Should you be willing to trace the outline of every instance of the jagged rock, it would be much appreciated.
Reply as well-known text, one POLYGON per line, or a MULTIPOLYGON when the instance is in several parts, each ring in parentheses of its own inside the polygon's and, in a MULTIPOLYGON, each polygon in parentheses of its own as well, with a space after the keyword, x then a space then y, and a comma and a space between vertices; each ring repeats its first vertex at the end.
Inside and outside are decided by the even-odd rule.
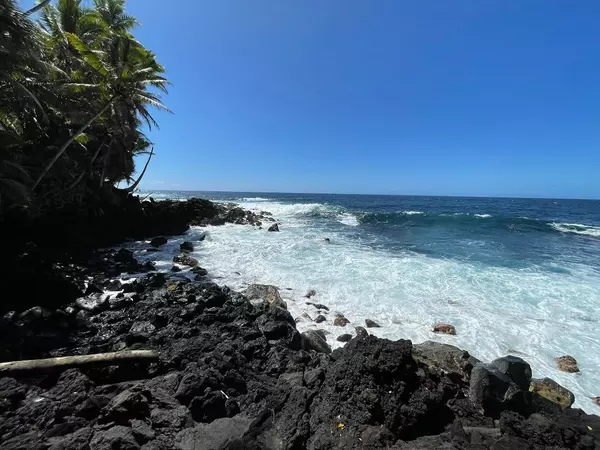
POLYGON ((109 306, 108 299, 101 294, 92 294, 91 296, 79 298, 75 302, 80 309, 91 312, 99 312, 108 308, 109 306))
POLYGON ((120 294, 116 296, 109 298, 108 302, 110 309, 115 310, 122 309, 127 307, 134 303, 135 301, 139 300, 139 296, 135 293, 130 293, 126 294, 120 294))
POLYGON ((174 265, 171 268, 171 272, 178 273, 176 272, 181 272, 181 270, 178 266, 174 265))
POLYGON ((331 347, 327 344, 326 340, 315 331, 313 330, 309 330, 301 334, 302 342, 302 348, 305 350, 313 350, 317 352, 324 353, 328 354, 332 352, 331 347))
POLYGON ((315 322, 317 323, 321 323, 326 321, 327 320, 325 316, 323 315, 319 315, 315 318, 315 322))
POLYGON ((481 361, 471 356, 468 352, 451 345, 430 341, 426 341, 413 346, 413 355, 417 360, 426 364, 431 367, 450 373, 457 373, 467 377, 469 376, 473 367, 481 361))
POLYGON ((112 450, 116 449, 121 450, 136 450, 140 448, 134 437, 130 428, 121 425, 117 425, 105 431, 96 431, 89 444, 90 450, 112 450))
POLYGON ((313 320, 308 313, 303 313, 303 314, 295 319, 295 322, 298 323, 306 321, 312 322, 313 320))
POLYGON ((105 414, 107 421, 113 421, 120 424, 128 424, 130 419, 142 419, 148 416, 150 412, 148 400, 142 393, 129 390, 125 390, 112 399, 105 409, 105 414))
POLYGON ((342 327, 346 325, 351 322, 348 319, 343 316, 339 316, 334 319, 333 325, 342 327))
POLYGON ((556 360, 559 370, 569 373, 576 373, 580 371, 578 367, 577 362, 572 356, 566 355, 556 358, 556 360))
POLYGON ((167 238, 163 236, 153 238, 150 242, 150 245, 153 247, 160 247, 168 242, 168 240, 167 238))
POLYGON ((495 418, 499 417, 502 411, 514 411, 526 415, 531 409, 531 394, 528 389, 531 381, 531 368, 525 361, 518 357, 510 356, 498 359, 489 364, 477 363, 471 373, 469 392, 469 398, 476 407, 482 409, 486 415, 495 418))
POLYGON ((337 337, 337 341, 342 342, 348 342, 354 337, 350 334, 343 334, 337 337))
POLYGON ((52 313, 48 310, 39 306, 35 306, 19 314, 19 319, 25 322, 30 323, 40 320, 44 320, 51 317, 52 313))
POLYGON ((314 290, 310 290, 305 296, 305 297, 310 299, 312 297, 316 295, 316 291, 314 290))
POLYGON ((153 333, 157 328, 151 323, 147 321, 138 321, 131 326, 130 333, 137 335, 149 335, 153 333))
POLYGON ((572 406, 575 400, 575 397, 573 393, 550 378, 545 378, 541 379, 531 379, 531 386, 530 390, 534 393, 551 401, 559 405, 564 408, 568 408, 572 406))
POLYGON ((436 323, 433 328, 433 332, 451 335, 456 335, 456 330, 454 326, 450 324, 440 323, 436 323))
POLYGON ((133 419, 131 422, 131 428, 132 434, 138 444, 142 445, 152 440, 156 437, 156 433, 152 429, 145 421, 137 419, 133 419))
MULTIPOLYGON (((199 424, 192 428, 185 429, 176 435, 174 443, 177 450, 200 450, 218 450, 227 448, 234 448, 233 443, 238 442, 249 429, 253 419, 238 415, 238 416, 230 418, 220 418, 208 424, 199 424), (231 447, 227 445, 232 443, 231 447)), ((251 448, 241 445, 236 448, 251 448)))
POLYGON ((275 223, 269 227, 267 231, 270 232, 280 232, 279 227, 277 223, 275 223))
POLYGON ((194 249, 193 243, 189 241, 184 241, 184 242, 180 244, 180 250, 186 252, 192 252, 194 249))
POLYGON ((378 323, 370 319, 366 319, 365 322, 366 327, 368 328, 372 328, 381 327, 378 323))
POLYGON ((267 304, 273 307, 279 307, 287 310, 287 305, 280 296, 279 291, 276 286, 268 285, 252 284, 242 293, 250 300, 256 300, 261 299, 267 302, 267 304))
POLYGON ((114 257, 114 261, 126 264, 137 264, 137 260, 135 259, 132 251, 122 248, 118 250, 114 257))
POLYGON ((191 267, 194 267, 198 265, 198 260, 188 255, 184 254, 179 254, 181 255, 176 256, 173 258, 173 262, 179 264, 191 267))
POLYGON ((78 429, 78 430, 71 434, 64 436, 51 437, 48 441, 50 446, 48 450, 62 450, 83 449, 87 448, 93 433, 92 429, 88 427, 78 429))

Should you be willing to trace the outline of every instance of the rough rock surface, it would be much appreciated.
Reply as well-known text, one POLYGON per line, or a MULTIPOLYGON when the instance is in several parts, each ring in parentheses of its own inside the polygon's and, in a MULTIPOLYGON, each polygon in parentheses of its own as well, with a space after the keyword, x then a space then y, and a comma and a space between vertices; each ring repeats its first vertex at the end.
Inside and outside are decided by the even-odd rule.
POLYGON ((279 225, 276 223, 269 227, 267 231, 272 232, 279 232, 279 225))
POLYGON ((579 372, 579 370, 576 359, 568 355, 567 355, 556 358, 556 360, 559 370, 569 373, 575 373, 579 372))
POLYGON ((456 335, 456 329, 453 325, 449 324, 441 323, 436 323, 433 328, 433 332, 438 333, 453 335, 456 335))
MULTIPOLYGON (((86 308, 87 302, 75 302, 76 297, 96 299, 97 291, 74 297, 59 307, 32 309, 30 304, 0 319, 0 357, 3 361, 135 349, 155 349, 160 356, 157 362, 51 372, 23 377, 0 377, 0 449, 68 450, 138 449, 142 450, 210 449, 231 450, 370 449, 600 449, 600 418, 572 408, 563 408, 530 390, 531 368, 521 358, 505 357, 483 365, 456 347, 426 344, 415 346, 408 340, 391 341, 371 336, 360 326, 345 346, 330 353, 307 350, 307 335, 320 346, 327 341, 323 329, 300 335, 289 312, 262 295, 268 291, 276 299, 279 294, 274 286, 257 297, 268 301, 251 303, 252 289, 244 295, 203 280, 195 282, 154 272, 122 285, 123 291, 97 308, 86 308)), ((98 252, 81 273, 91 277, 89 285, 104 286, 121 273, 145 271, 129 251, 98 252)))
POLYGON ((251 284, 244 292, 245 296, 250 300, 264 300, 268 305, 285 309, 287 309, 287 306, 285 302, 281 297, 279 293, 279 289, 277 287, 269 285, 251 284))
POLYGON ((567 408, 572 406, 575 400, 575 397, 573 393, 550 378, 544 378, 542 379, 532 379, 530 390, 535 393, 563 407, 567 408))

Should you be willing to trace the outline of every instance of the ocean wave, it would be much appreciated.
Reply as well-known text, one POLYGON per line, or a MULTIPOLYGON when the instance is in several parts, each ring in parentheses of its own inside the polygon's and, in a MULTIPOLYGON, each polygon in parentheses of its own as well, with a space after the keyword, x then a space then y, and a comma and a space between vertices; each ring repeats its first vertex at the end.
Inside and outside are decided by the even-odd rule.
POLYGON ((600 238, 600 227, 591 226, 587 225, 570 223, 553 223, 549 223, 552 228, 562 233, 570 233, 600 238))
POLYGON ((353 214, 349 213, 338 214, 337 219, 340 223, 350 226, 359 226, 360 224, 358 217, 353 214))
POLYGON ((237 199, 238 201, 249 202, 264 202, 271 201, 272 199, 260 197, 245 197, 237 199))
POLYGON ((420 215, 425 213, 421 211, 412 211, 408 210, 410 211, 402 211, 403 214, 408 215, 420 215))

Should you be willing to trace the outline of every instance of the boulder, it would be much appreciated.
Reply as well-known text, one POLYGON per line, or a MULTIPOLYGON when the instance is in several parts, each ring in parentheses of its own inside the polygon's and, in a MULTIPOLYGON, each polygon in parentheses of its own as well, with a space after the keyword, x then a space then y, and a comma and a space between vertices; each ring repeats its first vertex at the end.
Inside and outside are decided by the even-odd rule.
POLYGON ((181 254, 174 257, 173 260, 174 263, 183 265, 191 267, 194 267, 198 265, 198 261, 194 258, 188 255, 184 254, 181 254))
POLYGON ((106 290, 111 291, 118 291, 122 290, 122 284, 120 280, 113 280, 109 282, 106 287, 106 290))
POLYGON ((323 315, 319 315, 315 318, 315 322, 317 323, 321 323, 326 321, 327 320, 325 316, 323 315))
POLYGON ((90 450, 112 450, 116 449, 123 450, 136 450, 140 448, 134 437, 131 429, 125 426, 117 425, 105 431, 97 431, 89 443, 90 450))
POLYGON ((228 448, 245 448, 242 446, 235 446, 235 443, 240 441, 242 437, 249 429, 253 421, 251 418, 244 417, 238 415, 231 418, 219 418, 207 424, 203 423, 198 424, 193 428, 187 428, 177 434, 174 440, 174 445, 177 450, 199 450, 200 448, 204 450, 218 450, 228 448), (228 446, 229 442, 234 445, 228 446))
POLYGON ((530 390, 534 393, 551 401, 559 405, 564 408, 568 408, 572 406, 575 400, 575 397, 573 393, 550 378, 544 378, 542 379, 532 379, 530 390))
POLYGON ((171 272, 178 273, 176 272, 181 272, 181 270, 178 266, 174 265, 171 268, 171 272))
POLYGON ((342 342, 348 342, 354 337, 350 334, 343 334, 337 337, 337 341, 342 342))
POLYGON ((331 347, 327 343, 325 339, 318 333, 314 330, 309 330, 301 334, 302 344, 302 348, 308 351, 313 350, 320 353, 324 353, 328 354, 332 352, 331 347))
POLYGON ((436 323, 433 328, 433 332, 451 335, 456 335, 456 330, 454 326, 450 324, 440 323, 436 323))
POLYGON ((447 373, 456 373, 461 374, 465 379, 469 376, 473 367, 481 361, 471 356, 468 352, 451 345, 430 341, 427 341, 413 346, 413 357, 429 366, 447 373))
POLYGON ((129 390, 125 390, 112 399, 108 405, 106 406, 104 415, 107 421, 113 421, 120 424, 128 424, 130 419, 142 419, 150 415, 150 410, 147 398, 142 393, 129 390))
POLYGON ((126 264, 132 264, 137 263, 137 261, 134 257, 132 251, 122 248, 118 250, 114 257, 114 261, 126 264))
POLYGON ((184 241, 184 242, 180 244, 180 250, 184 252, 192 252, 194 249, 193 243, 189 241, 184 241))
POLYGON ((307 305, 311 305, 318 309, 323 309, 321 310, 329 311, 329 308, 326 306, 322 304, 318 304, 310 302, 306 302, 307 305))
POLYGON ((152 334, 157 328, 151 323, 147 321, 138 321, 134 322, 130 329, 130 333, 134 335, 148 336, 152 334))
POLYGON ((381 327, 378 323, 370 319, 366 319, 365 322, 366 327, 368 328, 381 327))
POLYGON ((592 399, 593 403, 594 403, 599 406, 600 406, 600 396, 596 396, 598 397, 592 397, 592 399))
POLYGON ((269 227, 267 231, 272 232, 280 232, 279 227, 277 223, 275 223, 269 227))
POLYGON ((503 411, 513 411, 526 416, 531 412, 531 392, 529 392, 529 385, 531 381, 531 369, 528 363, 517 357, 511 356, 498 359, 489 364, 477 363, 471 373, 469 389, 469 399, 475 407, 482 410, 485 415, 498 419, 503 411))
POLYGON ((314 290, 310 290, 305 296, 305 297, 310 299, 312 297, 316 295, 316 291, 314 290))
POLYGON ((75 301, 76 306, 83 310, 91 312, 99 312, 108 308, 109 306, 107 298, 100 294, 92 294, 91 296, 85 297, 80 298, 75 301))
POLYGON ((42 320, 48 319, 53 314, 48 310, 39 306, 35 306, 28 309, 19 314, 19 319, 25 322, 30 323, 42 320))
POLYGON ((343 316, 339 316, 334 319, 333 325, 342 327, 346 325, 351 322, 348 319, 343 316))
POLYGON ((579 370, 576 359, 568 355, 567 355, 556 358, 556 360, 559 370, 569 373, 575 373, 579 372, 579 370))
POLYGON ((363 339, 369 336, 369 335, 366 329, 362 327, 358 326, 359 327, 355 327, 355 330, 357 338, 362 339, 363 339))
POLYGON ((272 307, 279 307, 287 310, 287 305, 280 296, 278 288, 274 286, 270 285, 252 284, 242 293, 250 300, 256 300, 261 299, 267 302, 268 305, 272 307))
POLYGON ((167 238, 163 236, 153 238, 150 242, 150 245, 155 248, 160 247, 168 242, 168 240, 167 238))

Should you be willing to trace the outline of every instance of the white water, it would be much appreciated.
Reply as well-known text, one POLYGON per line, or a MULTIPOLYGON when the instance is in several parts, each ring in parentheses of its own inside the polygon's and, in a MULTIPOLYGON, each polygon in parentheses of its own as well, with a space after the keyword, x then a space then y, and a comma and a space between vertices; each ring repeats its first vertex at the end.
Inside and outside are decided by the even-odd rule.
MULTIPOLYGON (((195 240, 206 230, 206 240, 196 243, 194 255, 217 283, 242 291, 250 283, 272 284, 279 287, 292 315, 297 318, 306 311, 314 319, 317 313, 315 308, 307 305, 304 296, 311 289, 318 293, 310 301, 327 305, 330 309, 327 322, 319 324, 302 320, 298 325, 299 331, 318 328, 331 332, 328 340, 332 347, 342 346, 335 338, 344 333, 354 334, 354 326, 363 325, 366 318, 376 320, 383 327, 369 330, 372 334, 389 339, 407 338, 416 343, 428 340, 442 341, 465 349, 484 362, 511 353, 521 356, 531 364, 535 378, 550 377, 575 393, 577 406, 591 413, 600 413, 589 397, 600 395, 600 292, 599 275, 584 267, 573 268, 568 274, 490 266, 429 257, 421 254, 390 252, 371 248, 345 233, 321 230, 311 225, 310 214, 331 212, 331 208, 318 204, 283 204, 256 197, 240 203, 246 208, 272 212, 280 223, 281 233, 271 233, 247 226, 230 225, 191 230, 186 239, 195 240), (566 354, 574 355, 581 370, 581 374, 566 374, 557 370, 554 358, 566 354), (457 337, 431 333, 432 325, 438 321, 451 323, 457 327, 457 337), (332 326, 335 312, 343 313, 351 322, 346 328, 332 326)), ((168 271, 181 239, 171 241, 157 253, 140 253, 136 256, 157 261, 157 267, 168 271)), ((360 224, 350 213, 334 213, 331 217, 350 228, 360 224)))

